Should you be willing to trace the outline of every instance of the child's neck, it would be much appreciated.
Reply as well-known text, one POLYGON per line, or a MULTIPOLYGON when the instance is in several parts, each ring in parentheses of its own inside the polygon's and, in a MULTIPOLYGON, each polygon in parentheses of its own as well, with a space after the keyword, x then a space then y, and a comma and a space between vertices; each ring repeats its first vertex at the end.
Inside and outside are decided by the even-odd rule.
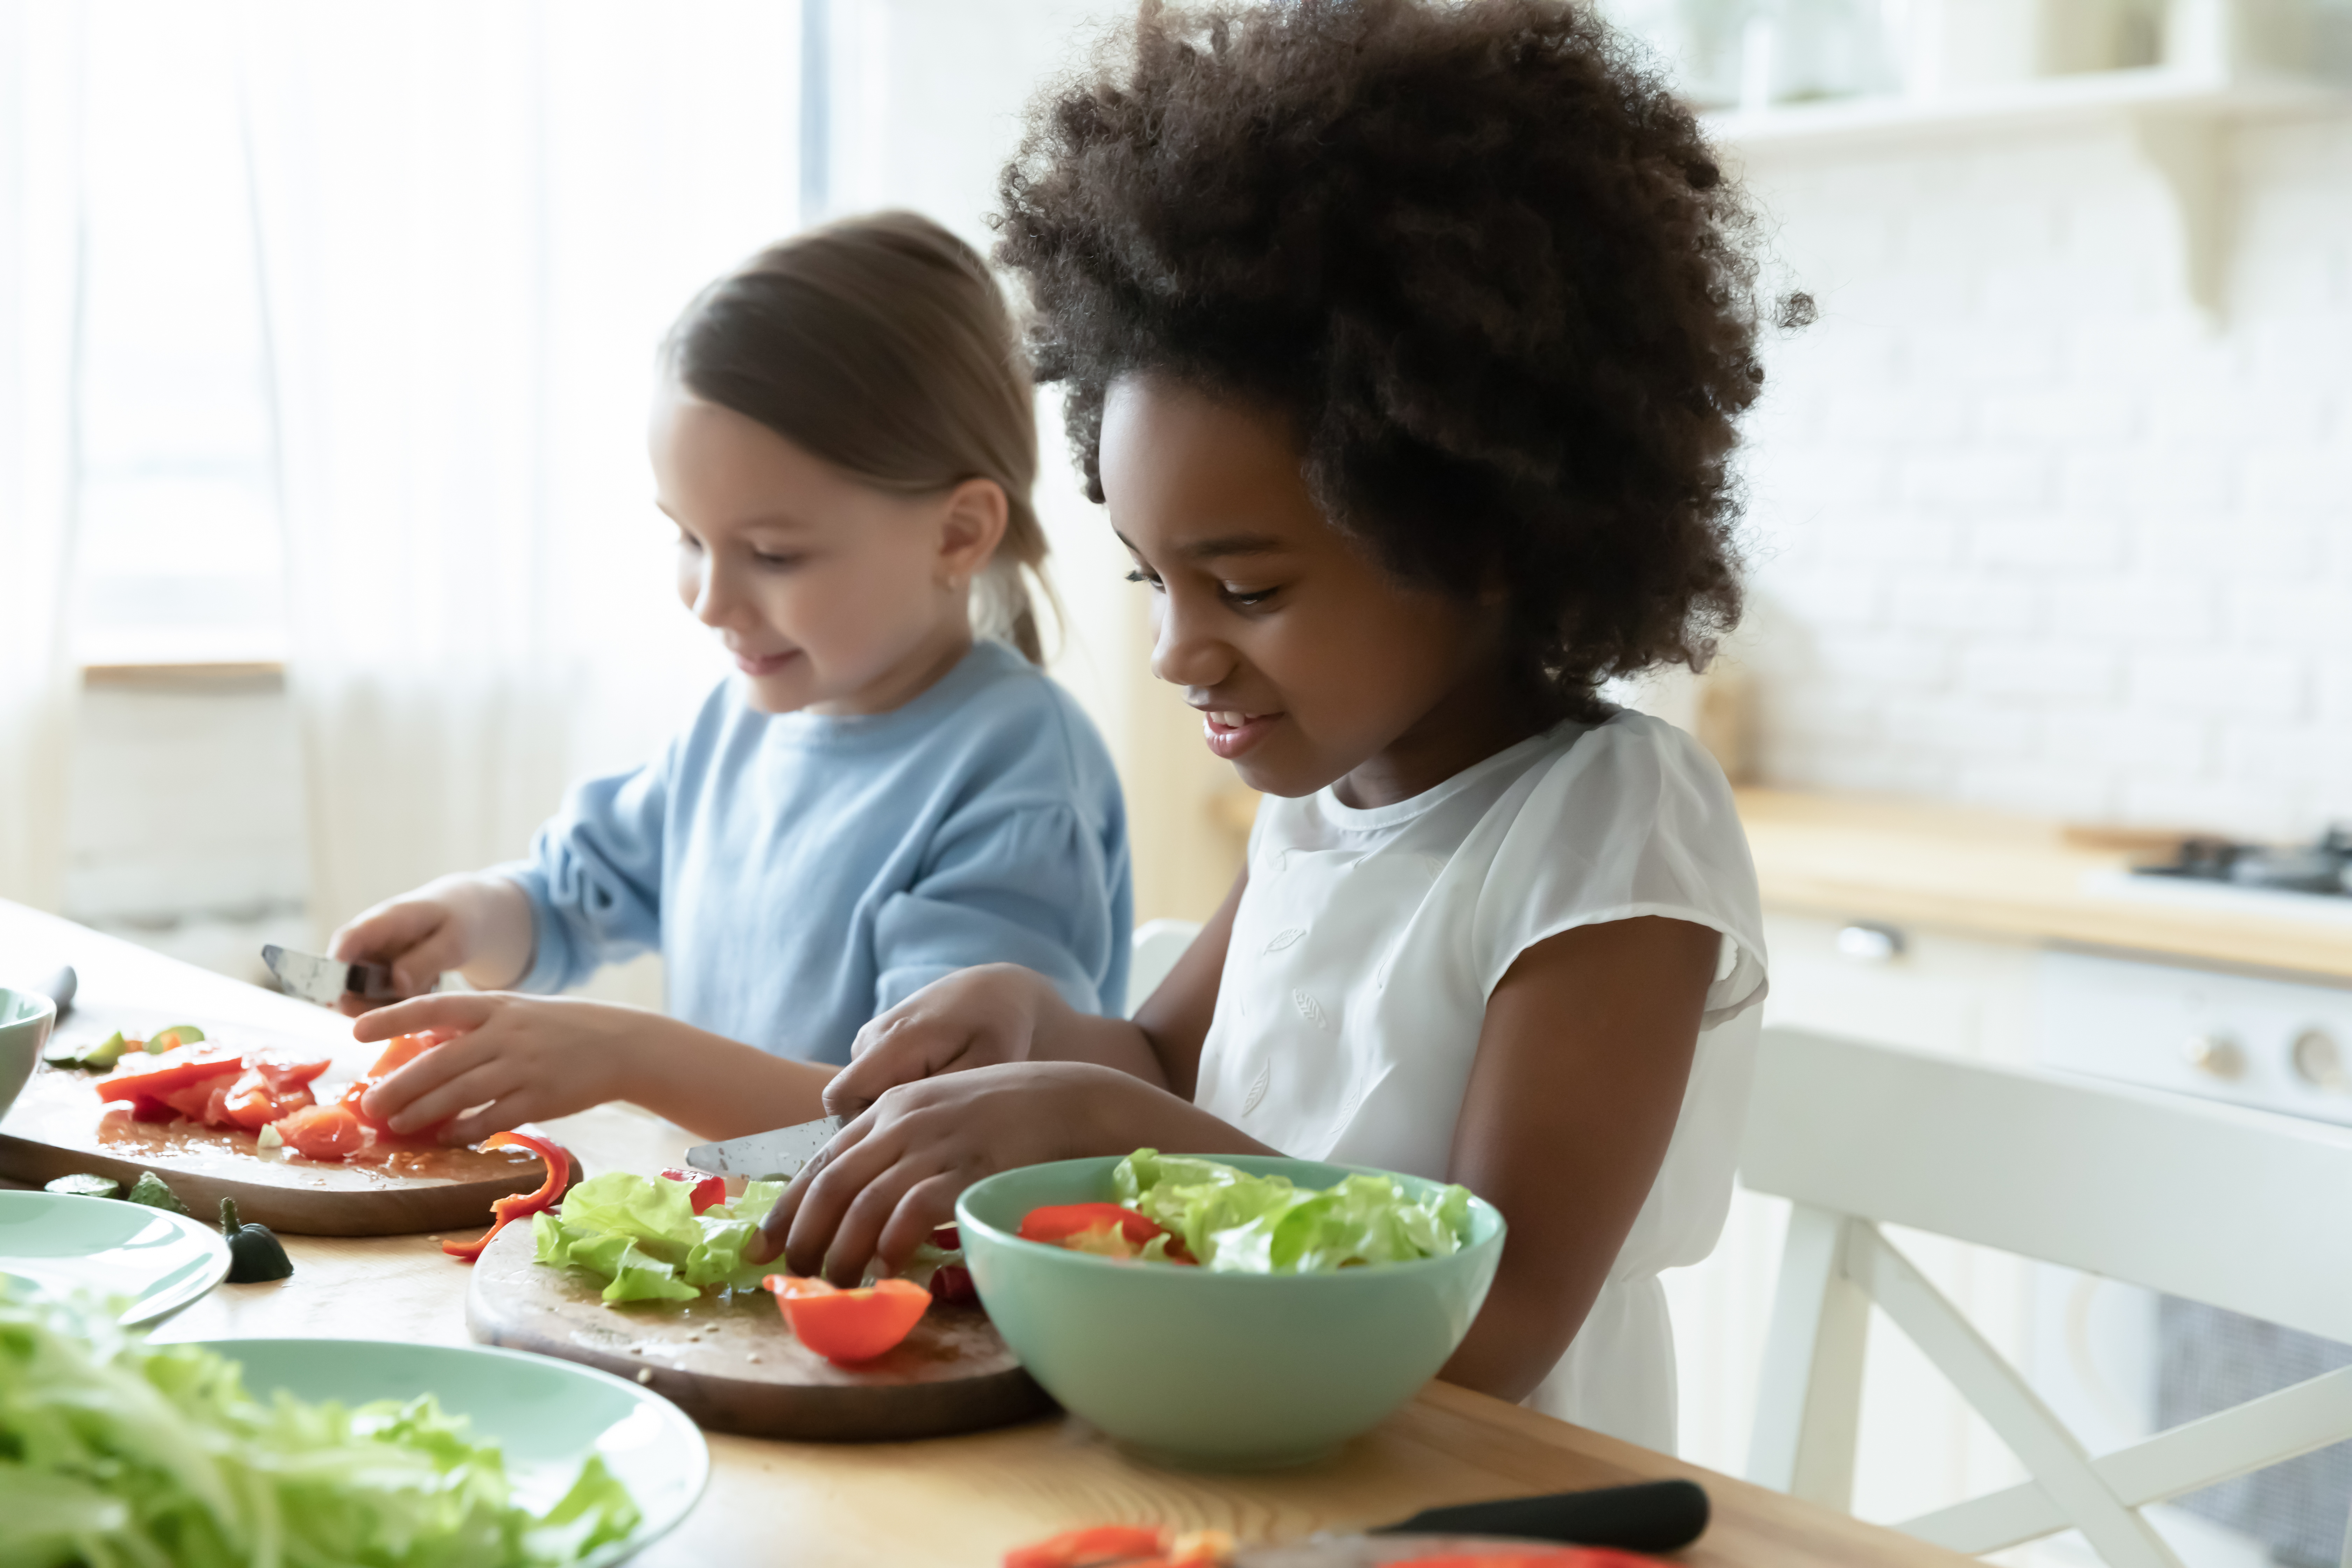
POLYGON ((933 633, 875 679, 846 696, 808 705, 807 712, 825 716, 873 715, 892 711, 916 700, 955 668, 972 647, 975 639, 968 616, 948 616, 933 633))
POLYGON ((1482 665, 1387 746, 1341 777, 1332 788, 1343 805, 1357 808, 1382 806, 1408 799, 1547 728, 1549 723, 1497 669, 1482 665))

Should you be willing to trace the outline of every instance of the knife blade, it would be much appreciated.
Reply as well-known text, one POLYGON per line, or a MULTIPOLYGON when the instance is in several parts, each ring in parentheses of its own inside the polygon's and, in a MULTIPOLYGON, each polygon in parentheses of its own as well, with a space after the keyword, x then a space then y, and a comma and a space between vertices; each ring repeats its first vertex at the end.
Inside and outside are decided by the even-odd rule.
POLYGON ((286 992, 322 1005, 333 1006, 347 994, 371 1001, 399 1000, 388 969, 381 965, 334 960, 272 944, 263 946, 261 955, 286 992))
POLYGON ((732 1140, 698 1145, 688 1150, 686 1157, 689 1167, 717 1174, 755 1180, 790 1180, 824 1148, 845 1125, 841 1117, 826 1118, 732 1140))

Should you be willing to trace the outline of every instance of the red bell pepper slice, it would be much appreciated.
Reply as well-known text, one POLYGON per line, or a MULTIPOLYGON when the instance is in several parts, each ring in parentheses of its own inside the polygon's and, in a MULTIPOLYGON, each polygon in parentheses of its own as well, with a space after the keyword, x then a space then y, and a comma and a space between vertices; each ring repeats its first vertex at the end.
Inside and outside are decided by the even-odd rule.
POLYGON ((273 1123, 284 1143, 308 1158, 323 1161, 341 1161, 364 1149, 370 1141, 367 1126, 341 1104, 313 1105, 299 1110, 273 1123))
POLYGON ((297 1082, 280 1087, 270 1082, 262 1070, 250 1068, 226 1089, 222 1109, 229 1123, 254 1132, 316 1102, 307 1084, 297 1082))
POLYGON ((492 1203, 493 1224, 484 1235, 471 1242, 442 1241, 444 1253, 471 1264, 495 1237, 512 1221, 554 1207, 570 1182, 571 1156, 560 1146, 533 1135, 501 1131, 482 1141, 484 1149, 510 1146, 528 1147, 546 1162, 547 1174, 541 1185, 532 1193, 501 1197, 492 1203))
POLYGON ((667 1168, 659 1173, 663 1178, 688 1185, 689 1189, 689 1200, 693 1212, 698 1215, 710 1207, 726 1200, 726 1184, 723 1177, 698 1171, 678 1168, 667 1168))
POLYGON ((244 1065, 248 1075, 256 1075, 274 1091, 284 1093, 313 1082, 331 1067, 331 1058, 291 1058, 269 1052, 255 1052, 245 1057, 244 1065))
POLYGON ((1110 1202, 1045 1206, 1031 1210, 1022 1221, 1017 1233, 1023 1239, 1115 1258, 1134 1258, 1156 1237, 1171 1237, 1165 1254, 1171 1262, 1192 1263, 1181 1242, 1157 1223, 1133 1210, 1110 1202))
POLYGON ((238 1073, 243 1068, 241 1056, 206 1044, 180 1047, 160 1055, 126 1058, 121 1066, 93 1086, 101 1100, 130 1100, 140 1097, 161 1101, 174 1091, 216 1075, 238 1073))
POLYGON ((129 1097, 127 1101, 131 1118, 135 1121, 142 1123, 158 1123, 174 1121, 179 1118, 179 1112, 165 1102, 146 1096, 134 1094, 129 1097))
POLYGON ((875 1360, 901 1342, 922 1317, 933 1300, 929 1290, 904 1279, 889 1279, 862 1289, 842 1289, 821 1279, 773 1275, 763 1278, 762 1284, 776 1294, 782 1313, 796 1337, 812 1351, 836 1363, 854 1364, 875 1360))
POLYGON ((1098 1565, 1138 1563, 1160 1558, 1168 1544, 1168 1533, 1156 1527, 1124 1525, 1102 1525, 1072 1530, 1008 1551, 1003 1558, 1003 1568, 1095 1568, 1098 1565))
POLYGON ((341 1103, 378 1135, 378 1141, 408 1147, 438 1147, 440 1131, 452 1118, 407 1134, 394 1133, 387 1121, 368 1111, 362 1103, 368 1091, 402 1068, 450 1037, 434 1030, 394 1037, 367 1073, 353 1082, 342 1096, 341 1103))

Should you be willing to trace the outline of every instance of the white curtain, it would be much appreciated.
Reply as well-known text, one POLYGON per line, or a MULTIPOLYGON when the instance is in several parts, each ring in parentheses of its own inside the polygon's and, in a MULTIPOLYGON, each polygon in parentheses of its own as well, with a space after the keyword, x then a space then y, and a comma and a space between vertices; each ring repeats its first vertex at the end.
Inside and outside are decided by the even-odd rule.
POLYGON ((0 897, 54 910, 60 901, 64 876, 66 773, 77 683, 65 618, 75 507, 76 334, 79 295, 79 150, 80 18, 77 8, 55 0, 0 0, 0 897))
POLYGON ((437 874, 517 856, 572 778, 649 757, 722 668, 671 588, 670 535, 653 507, 643 437, 657 339, 697 288, 797 222, 798 8, 771 0, 708 0, 692 7, 635 6, 611 0, 406 0, 399 5, 324 6, 304 0, 248 0, 237 33, 278 422, 292 626, 289 678, 305 738, 313 860, 311 917, 323 931, 367 903, 437 874))

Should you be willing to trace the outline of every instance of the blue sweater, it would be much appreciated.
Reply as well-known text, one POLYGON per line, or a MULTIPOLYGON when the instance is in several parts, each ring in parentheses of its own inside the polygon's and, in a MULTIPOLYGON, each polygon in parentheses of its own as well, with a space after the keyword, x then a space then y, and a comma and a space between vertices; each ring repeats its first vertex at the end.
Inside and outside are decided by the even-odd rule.
POLYGON ((1115 1016, 1123 1010, 1129 952, 1131 887, 1122 796, 1102 740, 1069 696, 1004 644, 982 640, 943 679, 900 709, 872 716, 766 715, 744 706, 731 680, 712 692, 693 724, 648 766, 581 784, 535 838, 530 859, 499 868, 526 890, 533 908, 536 952, 519 990, 551 992, 580 984, 598 966, 657 946, 664 956, 668 1012, 694 1025, 788 1058, 844 1064, 859 1026, 929 982, 967 965, 1012 961, 1041 973, 1076 1008, 1115 1016))

